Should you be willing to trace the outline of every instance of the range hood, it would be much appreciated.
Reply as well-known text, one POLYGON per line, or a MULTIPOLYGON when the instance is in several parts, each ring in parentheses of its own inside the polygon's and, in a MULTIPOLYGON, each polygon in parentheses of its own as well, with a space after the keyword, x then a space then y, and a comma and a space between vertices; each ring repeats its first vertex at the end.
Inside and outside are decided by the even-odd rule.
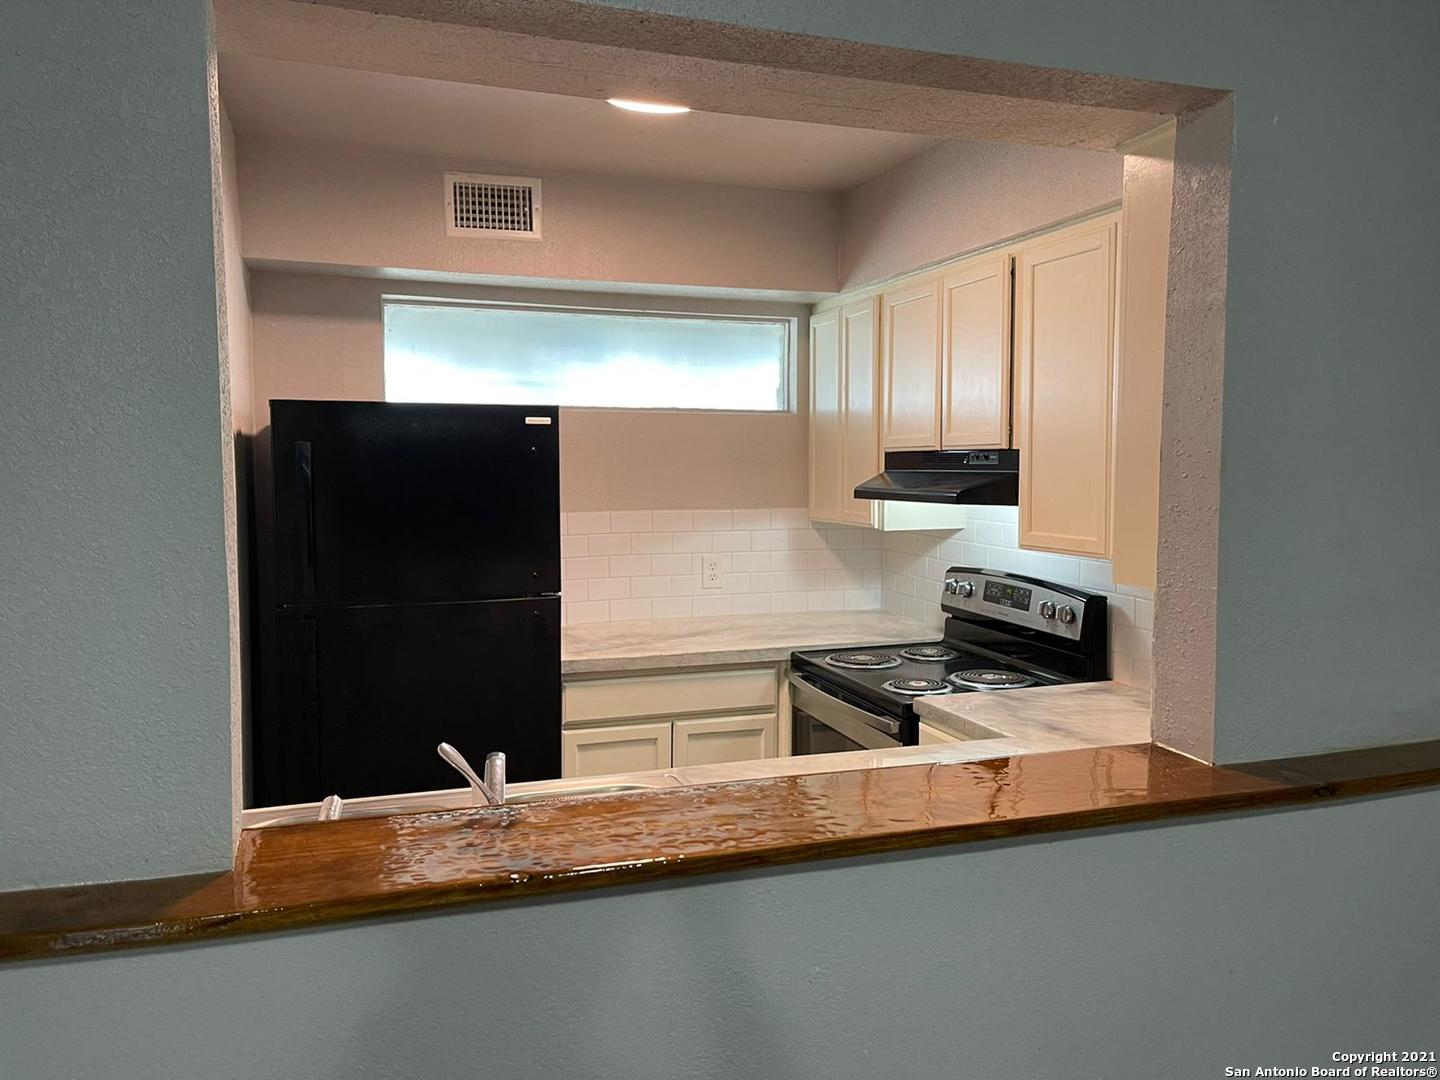
POLYGON ((884 455, 884 471, 853 489, 856 498, 888 501, 956 505, 1018 505, 1019 452, 1015 450, 951 450, 947 451, 907 451, 889 452, 884 455))

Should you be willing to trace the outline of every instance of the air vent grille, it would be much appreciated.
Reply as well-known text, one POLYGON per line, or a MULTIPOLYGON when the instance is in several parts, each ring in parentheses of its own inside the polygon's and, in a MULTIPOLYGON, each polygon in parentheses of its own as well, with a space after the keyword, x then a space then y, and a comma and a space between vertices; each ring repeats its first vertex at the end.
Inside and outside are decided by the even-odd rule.
POLYGON ((536 178, 448 173, 445 177, 447 233, 451 235, 539 239, 541 235, 540 206, 540 180, 536 178))

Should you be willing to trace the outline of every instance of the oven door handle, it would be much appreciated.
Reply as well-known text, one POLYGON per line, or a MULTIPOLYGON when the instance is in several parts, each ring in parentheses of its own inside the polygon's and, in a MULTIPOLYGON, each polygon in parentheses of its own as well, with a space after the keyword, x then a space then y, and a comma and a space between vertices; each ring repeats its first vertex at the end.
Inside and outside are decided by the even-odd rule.
POLYGON ((792 705, 823 722, 828 723, 837 718, 842 722, 836 728, 849 735, 842 725, 845 720, 893 736, 900 736, 902 725, 893 719, 866 711, 826 693, 801 675, 792 671, 789 675, 792 705))

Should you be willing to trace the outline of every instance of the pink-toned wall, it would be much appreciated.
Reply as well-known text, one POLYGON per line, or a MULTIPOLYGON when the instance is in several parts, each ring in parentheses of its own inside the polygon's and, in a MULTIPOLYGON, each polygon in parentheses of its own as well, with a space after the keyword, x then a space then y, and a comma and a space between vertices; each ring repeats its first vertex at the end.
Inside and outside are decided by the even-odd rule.
MULTIPOLYGON (((681 412, 566 408, 561 414, 562 504, 564 511, 795 507, 806 503, 807 419, 803 410, 774 413, 681 412)), ((257 432, 269 424, 269 400, 279 398, 384 399, 381 294, 399 291, 397 283, 359 277, 258 271, 252 274, 254 361, 254 421, 257 432)), ((745 311, 797 318, 796 401, 805 401, 806 308, 796 305, 646 297, 644 308, 724 312, 745 311)), ((575 293, 424 284, 425 295, 574 303, 575 293)), ((586 303, 617 306, 636 305, 637 297, 586 293, 586 303)))
POLYGON ((863 286, 1025 233, 1120 200, 1124 158, 1114 153, 950 139, 929 148, 844 194, 840 219, 839 276, 842 291, 863 286))
POLYGON ((822 293, 836 291, 839 195, 646 179, 546 172, 543 176, 541 241, 455 238, 445 234, 443 174, 448 170, 531 175, 524 167, 400 156, 308 143, 241 136, 239 152, 246 260, 566 280, 822 293))

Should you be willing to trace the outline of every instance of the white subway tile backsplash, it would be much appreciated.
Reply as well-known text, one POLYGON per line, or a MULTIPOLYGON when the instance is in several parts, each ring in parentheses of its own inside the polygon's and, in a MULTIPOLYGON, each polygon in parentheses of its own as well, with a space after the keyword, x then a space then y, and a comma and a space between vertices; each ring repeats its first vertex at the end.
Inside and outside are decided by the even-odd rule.
POLYGON ((630 538, 632 552, 638 554, 669 553, 673 551, 673 537, 671 533, 647 532, 633 534, 630 538))
POLYGON ((686 553, 655 555, 650 557, 650 565, 651 569, 646 571, 658 574, 680 574, 699 573, 698 556, 686 553))
POLYGON ((692 532, 681 532, 674 534, 673 545, 676 552, 704 553, 715 547, 712 533, 708 531, 703 532, 694 531, 692 532))
POLYGON ((692 615, 696 617, 724 615, 732 614, 732 598, 727 595, 721 594, 719 595, 704 595, 696 596, 692 602, 692 615))
POLYGON ((732 511, 726 510, 715 510, 711 511, 694 511, 693 526, 696 531, 713 531, 717 530, 728 531, 732 529, 732 511))
POLYGON ((610 527, 612 531, 629 533, 650 532, 653 528, 653 520, 652 511, 610 511, 610 527))
POLYGON ((702 591, 701 576, 697 574, 674 575, 671 579, 671 593, 676 596, 691 595, 697 595, 702 591))
POLYGON ((771 510, 734 510, 732 514, 732 527, 736 530, 764 530, 770 528, 771 510))
POLYGON ((630 579, 632 597, 645 597, 668 596, 671 592, 671 579, 669 575, 636 577, 630 579))
POLYGON ((610 556, 609 563, 609 574, 613 577, 623 577, 646 576, 658 571, 652 571, 652 560, 669 557, 667 556, 633 555, 610 556))
POLYGON ((734 571, 747 573, 768 571, 771 567, 771 560, 774 555, 781 553, 743 551, 731 553, 731 564, 734 571))
POLYGON ((749 551, 752 545, 751 534, 747 531, 727 531, 713 533, 713 551, 749 551))
POLYGON ((587 601, 567 604, 566 621, 570 624, 610 621, 610 606, 608 602, 602 601, 587 601))
POLYGON ((597 578, 609 576, 610 572, 610 560, 604 557, 583 557, 562 560, 562 577, 580 579, 597 578))
MULTIPOLYGON (((803 508, 674 511, 590 511, 562 514, 562 611, 566 625, 609 620, 816 610, 878 610, 886 601, 883 568, 891 557, 885 535, 870 529, 811 525, 803 508), (719 556, 722 576, 720 588, 704 589, 700 577, 702 556, 719 556)), ((928 585, 915 586, 916 577, 926 575, 925 557, 939 557, 945 534, 891 534, 905 545, 904 565, 896 580, 909 582, 909 595, 929 600, 928 585)))
POLYGON ((631 598, 633 599, 614 600, 610 602, 610 615, 612 620, 643 619, 648 619, 652 617, 651 599, 646 598, 631 598))
POLYGON ((583 583, 587 586, 587 599, 592 600, 608 600, 628 598, 631 592, 631 579, 622 577, 611 577, 609 578, 596 578, 583 583))
POLYGON ((774 529, 792 529, 803 528, 809 526, 808 514, 805 509, 790 509, 777 509, 770 511, 770 527, 774 529))
POLYGON ((568 521, 568 527, 565 531, 571 534, 585 534, 606 533, 610 531, 610 512, 575 512, 564 516, 568 521))
POLYGON ((680 532, 693 530, 693 514, 689 511, 654 511, 652 515, 654 531, 680 532))
POLYGON ((588 553, 595 556, 606 555, 629 554, 631 550, 631 536, 627 533, 612 533, 608 534, 596 534, 588 537, 588 553))

